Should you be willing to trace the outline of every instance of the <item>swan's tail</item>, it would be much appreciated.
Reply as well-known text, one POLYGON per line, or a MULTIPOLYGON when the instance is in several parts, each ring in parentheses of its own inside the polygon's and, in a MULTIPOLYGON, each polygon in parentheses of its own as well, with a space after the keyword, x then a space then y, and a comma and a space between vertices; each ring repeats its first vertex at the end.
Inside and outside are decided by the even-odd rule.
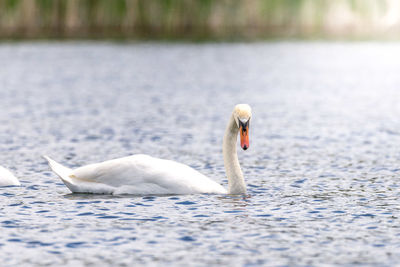
POLYGON ((72 169, 66 167, 58 163, 49 157, 47 156, 43 156, 48 162, 49 165, 52 170, 53 171, 58 175, 65 184, 67 187, 71 189, 71 185, 72 187, 74 183, 70 176, 72 175, 72 169))
POLYGON ((71 192, 76 193, 91 193, 108 194, 112 194, 116 188, 104 184, 98 183, 84 179, 79 179, 74 175, 73 170, 62 165, 53 160, 47 156, 42 156, 47 160, 50 167, 61 179, 64 183, 70 190, 71 192))
POLYGON ((0 167, 0 186, 4 186, 15 185, 19 186, 20 184, 19 180, 8 170, 5 168, 1 166, 0 167))

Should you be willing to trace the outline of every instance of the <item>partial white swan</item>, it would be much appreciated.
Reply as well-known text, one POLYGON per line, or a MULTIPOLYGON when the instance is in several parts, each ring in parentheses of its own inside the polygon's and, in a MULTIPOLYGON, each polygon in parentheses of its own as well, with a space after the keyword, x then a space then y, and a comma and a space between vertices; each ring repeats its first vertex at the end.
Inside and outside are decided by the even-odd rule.
POLYGON ((251 116, 251 109, 249 105, 245 104, 236 105, 230 118, 223 140, 223 150, 224 164, 228 180, 228 190, 199 172, 188 166, 174 161, 161 159, 141 154, 88 165, 75 169, 71 169, 63 166, 46 156, 43 157, 48 161, 51 168, 62 180, 65 184, 72 192, 81 193, 122 194, 137 194, 141 195, 152 194, 193 194, 197 193, 234 194, 246 194, 246 187, 238 159, 236 150, 237 136, 240 131, 241 146, 245 151, 249 146, 249 123, 251 116))
POLYGON ((5 168, 1 166, 0 167, 0 186, 21 185, 20 184, 20 183, 16 177, 8 170, 5 168))

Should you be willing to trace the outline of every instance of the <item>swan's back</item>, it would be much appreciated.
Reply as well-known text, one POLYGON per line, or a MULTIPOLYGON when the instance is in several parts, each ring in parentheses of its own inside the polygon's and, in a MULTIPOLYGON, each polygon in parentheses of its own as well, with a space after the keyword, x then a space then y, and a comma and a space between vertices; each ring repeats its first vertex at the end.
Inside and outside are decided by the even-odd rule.
POLYGON ((203 175, 189 166, 173 161, 156 158, 146 155, 139 154, 131 156, 88 165, 70 171, 69 175, 61 175, 52 167, 55 172, 59 175, 70 189, 74 192, 108 193, 119 194, 181 194, 204 193, 226 193, 226 191, 222 186, 203 175))

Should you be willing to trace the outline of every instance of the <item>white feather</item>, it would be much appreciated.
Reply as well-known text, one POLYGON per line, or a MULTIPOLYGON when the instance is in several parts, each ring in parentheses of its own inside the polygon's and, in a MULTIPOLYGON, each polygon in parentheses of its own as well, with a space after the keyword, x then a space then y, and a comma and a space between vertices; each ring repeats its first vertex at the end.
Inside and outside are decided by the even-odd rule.
POLYGON ((69 189, 73 192, 89 193, 112 194, 183 194, 206 193, 213 193, 222 194, 227 193, 223 187, 192 168, 186 165, 177 162, 156 158, 146 155, 134 155, 127 157, 121 158, 84 166, 73 170, 65 167, 46 156, 43 157, 48 161, 51 168, 62 180, 69 189))
POLYGON ((8 170, 5 168, 1 166, 0 167, 0 186, 18 185, 20 185, 20 183, 16 177, 8 170))

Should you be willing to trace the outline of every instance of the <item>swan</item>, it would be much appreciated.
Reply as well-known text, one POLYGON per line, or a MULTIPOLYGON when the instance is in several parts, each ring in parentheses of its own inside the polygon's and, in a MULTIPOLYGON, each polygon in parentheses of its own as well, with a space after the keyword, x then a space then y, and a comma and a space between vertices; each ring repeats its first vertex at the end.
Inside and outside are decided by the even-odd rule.
POLYGON ((1 166, 0 167, 0 186, 21 185, 20 184, 20 183, 16 177, 8 170, 5 168, 1 166))
POLYGON ((246 194, 246 187, 238 159, 236 148, 238 132, 240 132, 241 147, 246 151, 249 147, 249 124, 251 116, 251 109, 249 105, 245 104, 237 104, 234 109, 228 123, 223 140, 223 152, 224 164, 228 180, 228 190, 189 166, 174 161, 157 158, 142 154, 139 154, 84 166, 74 169, 67 168, 53 160, 47 156, 42 156, 47 160, 51 170, 55 172, 69 189, 74 193, 121 194, 132 194, 143 195, 150 194, 154 195, 173 194, 193 194, 200 193, 223 194, 246 194))

